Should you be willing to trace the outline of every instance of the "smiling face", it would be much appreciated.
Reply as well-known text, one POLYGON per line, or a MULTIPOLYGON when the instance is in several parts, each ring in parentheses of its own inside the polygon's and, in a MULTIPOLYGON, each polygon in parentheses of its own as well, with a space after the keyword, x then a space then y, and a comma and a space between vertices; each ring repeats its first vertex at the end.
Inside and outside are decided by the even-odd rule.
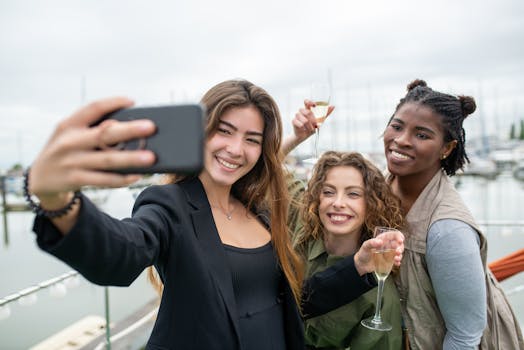
POLYGON ((433 112, 430 108, 414 103, 406 103, 397 111, 388 125, 383 137, 388 170, 394 175, 400 178, 410 176, 428 182, 441 167, 441 156, 448 156, 456 145, 456 141, 445 143, 441 121, 441 117, 433 112))
POLYGON ((352 166, 336 166, 327 171, 325 180, 322 186, 320 194, 320 201, 318 209, 320 221, 324 227, 327 238, 331 236, 339 236, 354 235, 355 243, 359 240, 362 227, 364 223, 366 212, 365 189, 364 181, 361 172, 352 166))
POLYGON ((252 106, 246 107, 235 107, 228 110, 219 118, 217 130, 212 132, 206 141, 204 155, 204 169, 200 175, 201 180, 206 183, 212 183, 216 185, 230 187, 239 179, 249 172, 255 165, 259 159, 262 151, 262 146, 264 127, 264 122, 259 110, 252 106))

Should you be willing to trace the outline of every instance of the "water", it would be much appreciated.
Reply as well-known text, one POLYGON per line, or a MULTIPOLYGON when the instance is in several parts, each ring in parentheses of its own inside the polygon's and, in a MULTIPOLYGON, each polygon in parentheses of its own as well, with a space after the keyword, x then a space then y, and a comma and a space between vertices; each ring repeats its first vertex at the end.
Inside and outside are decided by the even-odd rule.
MULTIPOLYGON (((34 305, 22 306, 15 302, 10 304, 12 314, 8 319, 0 320, 0 349, 25 349, 39 342, 85 316, 94 314, 104 317, 104 289, 82 279, 80 286, 69 290, 66 296, 62 298, 51 297, 47 289, 38 292, 38 300, 34 305)), ((33 218, 32 213, 9 213, 8 218, 9 246, 5 247, 2 240, 0 251, 0 274, 2 282, 0 286, 0 298, 61 274, 71 270, 68 266, 38 249, 31 229, 33 218)), ((524 220, 522 209, 524 205, 524 183, 517 182, 509 174, 503 174, 493 181, 480 178, 463 177, 456 186, 477 220, 512 220, 516 221, 524 220)), ((148 284, 143 273, 129 288, 110 287, 110 312, 112 322, 117 321, 131 314, 156 295, 148 284)), ((524 227, 484 227, 489 246, 488 261, 492 261, 523 247, 524 237, 524 227)), ((127 189, 112 190, 107 202, 102 207, 112 215, 121 218, 129 215, 133 200, 132 193, 127 189)), ((516 292, 508 297, 519 319, 521 326, 524 325, 524 292, 516 292)), ((503 288, 507 291, 524 284, 524 272, 502 281, 503 288)))
MULTIPOLYGON (((514 179, 510 173, 502 173, 497 179, 492 181, 476 177, 462 177, 456 187, 477 221, 524 221, 524 182, 520 182, 514 179)), ((524 226, 481 226, 488 241, 488 262, 495 260, 518 250, 524 248, 524 226)), ((520 326, 524 329, 524 290, 507 296, 519 320, 520 326)), ((510 291, 518 286, 524 286, 524 271, 501 282, 505 291, 510 291)))
MULTIPOLYGON (((98 315, 105 318, 104 288, 92 284, 81 277, 81 284, 75 288, 68 288, 67 294, 61 298, 51 297, 48 288, 37 292, 37 303, 24 307, 17 302, 10 303, 11 317, 0 321, 0 349, 26 349, 88 315, 98 315)), ((8 214, 9 246, 5 247, 2 228, 2 244, 0 250, 0 276, 2 276, 0 287, 0 298, 43 281, 60 275, 71 270, 71 268, 55 258, 43 252, 37 247, 32 229, 33 215, 28 212, 14 212, 8 214)), ((110 287, 110 312, 111 322, 121 320, 155 297, 155 292, 148 283, 144 272, 129 288, 110 287)), ((121 218, 130 215, 133 201, 132 193, 127 189, 117 189, 112 191, 102 208, 113 216, 121 218)))

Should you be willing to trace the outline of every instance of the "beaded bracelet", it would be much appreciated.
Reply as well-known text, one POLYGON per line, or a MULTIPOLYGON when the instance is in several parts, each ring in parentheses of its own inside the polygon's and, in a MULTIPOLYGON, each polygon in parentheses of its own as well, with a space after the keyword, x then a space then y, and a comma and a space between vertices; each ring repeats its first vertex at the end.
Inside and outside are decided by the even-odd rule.
POLYGON ((24 196, 30 208, 36 215, 45 217, 50 218, 57 218, 63 216, 72 209, 73 205, 79 200, 81 196, 81 192, 77 190, 74 194, 73 198, 63 208, 56 210, 47 210, 41 207, 41 205, 34 202, 29 193, 28 186, 28 177, 30 169, 29 167, 23 174, 24 178, 23 188, 24 196))

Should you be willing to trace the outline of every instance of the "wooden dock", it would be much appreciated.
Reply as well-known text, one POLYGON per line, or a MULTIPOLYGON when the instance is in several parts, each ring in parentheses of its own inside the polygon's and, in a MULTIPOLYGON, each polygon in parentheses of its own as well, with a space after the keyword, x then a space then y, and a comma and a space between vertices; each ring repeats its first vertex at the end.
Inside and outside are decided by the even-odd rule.
POLYGON ((105 334, 105 318, 95 315, 90 315, 85 317, 59 332, 30 348, 30 350, 75 350, 82 349, 94 339, 105 334))
MULTIPOLYGON (((105 318, 97 315, 92 315, 86 317, 30 348, 30 350, 101 350, 106 348, 106 341, 105 318)), ((143 348, 149 337, 152 328, 155 321, 158 308, 158 299, 154 298, 138 310, 123 320, 114 324, 110 323, 111 343, 111 350, 128 349, 134 349, 143 348)))

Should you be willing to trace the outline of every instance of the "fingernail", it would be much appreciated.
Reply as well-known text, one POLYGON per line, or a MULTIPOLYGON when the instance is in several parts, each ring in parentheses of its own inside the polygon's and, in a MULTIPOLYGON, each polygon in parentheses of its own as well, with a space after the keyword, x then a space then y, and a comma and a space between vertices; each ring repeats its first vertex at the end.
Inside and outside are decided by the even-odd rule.
POLYGON ((138 126, 140 130, 151 130, 151 128, 155 128, 155 124, 150 120, 142 120, 138 125, 138 126))
POLYGON ((150 162, 154 160, 155 156, 151 151, 144 151, 139 153, 139 159, 144 162, 150 162))

